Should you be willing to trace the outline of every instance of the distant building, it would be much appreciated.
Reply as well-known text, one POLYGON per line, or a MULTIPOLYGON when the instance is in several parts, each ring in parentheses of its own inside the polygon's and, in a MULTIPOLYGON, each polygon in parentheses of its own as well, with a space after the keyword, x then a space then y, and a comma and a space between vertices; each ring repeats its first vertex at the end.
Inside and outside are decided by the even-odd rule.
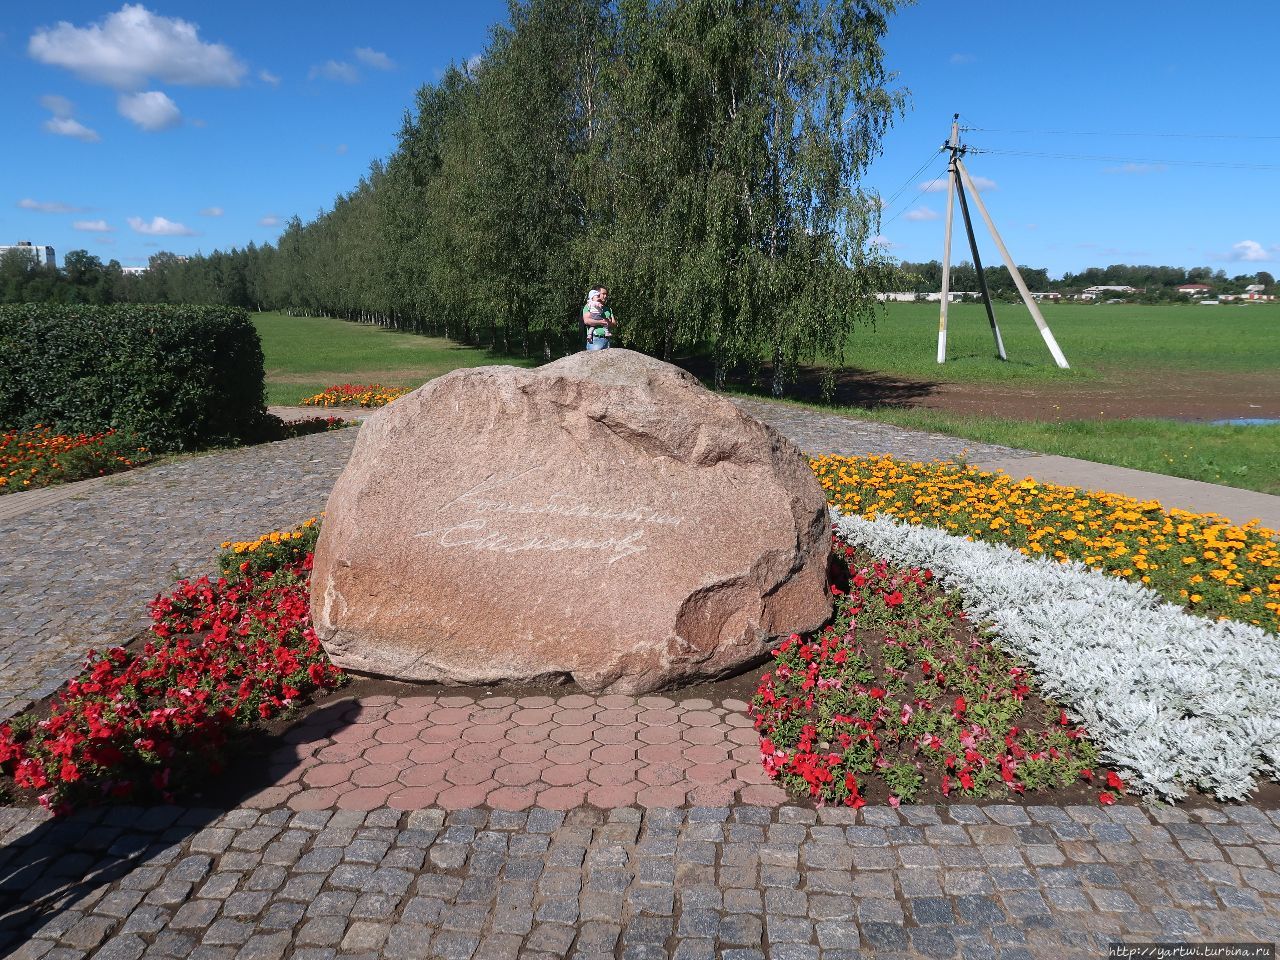
POLYGON ((1059 292, 1032 292, 1032 297, 1037 301, 1045 300, 1052 301, 1057 301, 1062 299, 1062 294, 1059 292))
POLYGON ((150 269, 146 266, 123 266, 121 269, 124 275, 138 276, 146 273, 150 269))
POLYGON ((1139 292, 1136 288, 1126 285, 1097 285, 1086 288, 1079 296, 1080 300, 1093 300, 1104 294, 1113 294, 1117 293, 1130 294, 1139 292))
MULTIPOLYGON (((921 300, 928 302, 941 302, 941 292, 918 293, 912 292, 881 292, 876 294, 876 298, 882 302, 915 302, 921 300)), ((973 291, 954 291, 949 291, 948 302, 958 302, 968 298, 980 298, 980 293, 973 291)))
POLYGON ((12 251, 19 251, 31 257, 37 265, 57 267, 54 247, 46 245, 34 245, 29 241, 22 241, 14 245, 0 245, 0 258, 12 251))
POLYGON ((1194 297, 1202 297, 1207 295, 1213 289, 1209 285, 1197 283, 1189 283, 1176 287, 1178 293, 1194 297))

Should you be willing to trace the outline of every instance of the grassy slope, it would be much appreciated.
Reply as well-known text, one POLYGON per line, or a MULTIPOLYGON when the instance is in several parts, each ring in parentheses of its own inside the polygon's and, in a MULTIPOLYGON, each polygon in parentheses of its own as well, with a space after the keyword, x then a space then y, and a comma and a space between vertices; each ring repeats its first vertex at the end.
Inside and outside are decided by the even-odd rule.
POLYGON ((268 402, 274 405, 291 405, 334 384, 378 382, 386 386, 417 387, 426 381, 454 369, 498 363, 532 366, 534 361, 498 356, 484 350, 462 346, 444 339, 408 334, 331 318, 292 317, 279 313, 261 313, 253 315, 266 358, 268 402))

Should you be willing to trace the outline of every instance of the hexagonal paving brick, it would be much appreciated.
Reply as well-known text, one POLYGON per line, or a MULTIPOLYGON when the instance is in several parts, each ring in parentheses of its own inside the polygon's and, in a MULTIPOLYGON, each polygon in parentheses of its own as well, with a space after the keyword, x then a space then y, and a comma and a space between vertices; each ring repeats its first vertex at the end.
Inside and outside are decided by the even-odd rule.
POLYGON ((442 783, 428 786, 408 787, 399 790, 389 796, 387 802, 388 807, 399 810, 415 810, 427 808, 433 805, 441 790, 442 783))
POLYGON ((534 804, 537 795, 534 789, 528 787, 506 786, 491 791, 488 795, 486 801, 491 808, 498 810, 525 810, 534 804))
POLYGON ((411 765, 402 771, 398 778, 399 782, 407 787, 423 787, 434 784, 447 785, 446 774, 460 765, 455 761, 450 760, 434 764, 423 764, 411 765))
POLYGON ((552 765, 544 769, 540 774, 540 781, 552 786, 564 786, 587 783, 589 774, 595 767, 594 763, 588 762, 552 765))
POLYGON ((598 744, 614 744, 637 743, 636 737, 637 729, 632 725, 611 727, 603 727, 595 731, 593 738, 598 744))
POLYGON ((374 727, 373 736, 381 743, 402 743, 416 739, 420 728, 416 725, 402 724, 382 724, 374 727))
POLYGON ((538 807, 554 810, 570 810, 583 804, 587 792, 582 786, 552 786, 540 791, 537 796, 536 802, 538 807))
MULTIPOLYGON (((725 731, 717 727, 693 727, 683 731, 681 738, 688 743, 696 745, 708 745, 725 744, 725 731)), ((730 743, 726 744, 726 749, 734 744, 730 743)))
POLYGON ((733 804, 737 793, 737 785, 731 782, 726 783, 704 784, 697 785, 689 794, 689 799, 692 804, 703 806, 728 806, 733 804))
POLYGON ((649 744, 668 744, 680 739, 683 727, 668 727, 646 727, 637 731, 637 739, 649 744))
POLYGON ((453 756, 457 746, 454 742, 433 743, 423 744, 411 748, 408 758, 412 763, 419 764, 437 762, 453 756))
POLYGON ((785 803, 788 798, 785 790, 778 786, 772 784, 768 785, 755 785, 744 787, 740 795, 742 803, 751 805, 772 806, 777 806, 785 803))
POLYGON ((685 778, 685 766, 667 763, 657 763, 642 766, 636 774, 637 778, 646 784, 654 786, 670 786, 682 782, 685 778))
POLYGON ((288 806, 296 811, 328 809, 336 803, 337 795, 332 789, 311 789, 296 794, 288 800, 288 806))
POLYGON ((489 743, 504 739, 507 727, 499 723, 487 725, 473 725, 463 732, 462 739, 470 743, 489 743))
POLYGON ((511 717, 512 722, 516 725, 524 727, 533 727, 549 722, 553 719, 555 712, 547 707, 540 709, 518 709, 511 717))
POLYGON ((718 715, 709 711, 701 710, 686 710, 681 718, 681 722, 690 727, 713 727, 718 724, 720 719, 718 715))
POLYGON ((578 726, 560 726, 550 732, 549 739, 556 743, 563 744, 580 744, 592 739, 593 733, 596 728, 594 724, 587 724, 578 726))
POLYGON ((586 799, 592 805, 606 809, 628 806, 634 803, 639 789, 643 786, 633 780, 620 784, 603 785, 595 787, 587 793, 586 799))
POLYGON ((548 748, 545 743, 524 743, 509 744, 503 747, 499 755, 501 759, 510 763, 533 763, 544 758, 548 748))
POLYGON ((684 753, 684 747, 678 743, 665 743, 661 744, 653 744, 640 747, 637 753, 638 758, 647 763, 683 763, 684 753))
POLYGON ((436 799, 436 804, 447 809, 455 810, 471 808, 482 804, 490 791, 498 786, 494 781, 489 780, 482 783, 451 786, 441 792, 436 799))
POLYGON ((642 765, 637 761, 631 761, 626 763, 599 766, 589 772, 588 777, 592 782, 602 785, 616 785, 635 779, 636 772, 642 765))
POLYGON ((635 723, 636 711, 627 709, 603 709, 593 717, 594 722, 607 727, 631 725, 635 723))
MULTIPOLYGON (((535 726, 522 726, 514 727, 508 731, 507 738, 511 743, 541 743, 548 739, 552 731, 559 728, 551 722, 546 722, 535 726)), ((584 729, 582 728, 562 728, 566 729, 584 729)))
POLYGON ((593 741, 582 744, 563 744, 550 747, 546 753, 546 758, 550 763, 557 764, 579 763, 589 759, 593 750, 599 748, 593 741))
POLYGON ((308 770, 304 776, 304 782, 310 786, 319 788, 330 787, 348 780, 351 774, 343 766, 336 764, 324 764, 308 770))
POLYGON ((448 707, 433 711, 430 717, 430 722, 434 725, 461 725, 470 720, 474 709, 474 704, 463 707, 448 707))
POLYGON ((640 806, 650 808, 677 808, 685 805, 687 794, 686 788, 675 785, 670 786, 649 786, 637 792, 636 801, 640 806))
POLYGON ((456 743, 468 727, 460 724, 442 725, 433 725, 422 728, 418 733, 417 738, 424 743, 456 743))
POLYGON ((493 777, 498 783, 508 786, 521 786, 535 782, 543 771, 543 765, 532 763, 509 763, 498 767, 493 777))
POLYGON ((385 786, 380 787, 367 787, 354 789, 338 797, 337 805, 340 809, 368 811, 384 806, 392 790, 385 786))
POLYGON ((636 703, 640 706, 650 709, 664 709, 676 706, 675 701, 665 697, 653 695, 639 697, 636 703))
POLYGON ((559 709, 554 713, 553 718, 555 722, 563 726, 579 726, 591 722, 593 717, 597 713, 597 709, 559 709))
POLYGON ((591 752, 591 758, 598 763, 605 764, 625 763, 636 758, 636 747, 624 744, 599 746, 591 752))
POLYGON ((397 763, 407 758, 411 748, 411 742, 388 742, 371 748, 365 752, 364 757, 371 763, 377 764, 384 763, 397 763))
POLYGON ((474 761, 460 764, 447 772, 444 778, 451 783, 458 785, 472 785, 481 783, 492 779, 495 771, 500 764, 493 761, 474 761))
POLYGON ((722 783, 731 777, 734 769, 733 765, 727 763, 703 764, 694 764, 687 769, 686 776, 692 782, 700 784, 711 784, 722 783))
POLYGON ((695 764, 716 764, 725 762, 728 757, 728 750, 724 746, 706 745, 690 745, 684 752, 684 757, 695 764))
POLYGON ((494 761, 498 760, 503 750, 511 746, 505 739, 483 743, 468 743, 457 747, 453 754, 454 758, 463 763, 494 761))
POLYGON ((396 780, 401 768, 395 765, 387 764, 373 764, 356 771, 350 781, 361 787, 381 787, 396 780))

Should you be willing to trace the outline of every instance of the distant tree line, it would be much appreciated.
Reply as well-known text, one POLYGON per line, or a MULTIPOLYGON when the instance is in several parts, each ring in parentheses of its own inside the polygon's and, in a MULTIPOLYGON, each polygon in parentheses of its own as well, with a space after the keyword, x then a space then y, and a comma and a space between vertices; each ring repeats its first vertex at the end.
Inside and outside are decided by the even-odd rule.
MULTIPOLYGON (((1090 267, 1078 273, 1067 272, 1058 280, 1051 279, 1046 269, 1019 265, 1019 270, 1030 289, 1035 292, 1077 293, 1091 286, 1132 286, 1139 292, 1128 295, 1117 293, 1116 298, 1147 302, 1161 302, 1187 298, 1177 292, 1178 286, 1200 283, 1212 287, 1215 294, 1242 294, 1249 285, 1262 284, 1268 293, 1274 292, 1274 277, 1266 271, 1229 277, 1224 271, 1205 267, 1184 268, 1180 267, 1117 264, 1104 267, 1090 267)), ((900 266, 905 292, 936 293, 941 289, 942 265, 939 260, 917 263, 903 261, 900 266)), ((992 296, 1008 300, 1018 299, 1017 290, 1009 271, 1002 265, 984 267, 983 274, 992 296)), ((950 287, 954 291, 978 291, 977 271, 972 263, 965 261, 952 265, 950 287)))
POLYGON ((679 351, 704 351, 712 357, 717 383, 737 364, 770 363, 775 393, 781 393, 796 365, 821 356, 839 363, 851 328, 874 317, 876 289, 888 288, 892 267, 871 241, 878 229, 878 206, 859 184, 905 100, 884 70, 882 42, 898 0, 519 0, 510 6, 509 26, 496 27, 479 63, 449 68, 437 83, 422 86, 402 123, 396 151, 313 221, 291 220, 276 244, 191 258, 157 257, 142 277, 124 277, 108 264, 101 289, 78 288, 75 295, 236 305, 334 315, 547 357, 580 348, 579 310, 590 283, 607 283, 619 316, 621 343, 667 358, 679 351))

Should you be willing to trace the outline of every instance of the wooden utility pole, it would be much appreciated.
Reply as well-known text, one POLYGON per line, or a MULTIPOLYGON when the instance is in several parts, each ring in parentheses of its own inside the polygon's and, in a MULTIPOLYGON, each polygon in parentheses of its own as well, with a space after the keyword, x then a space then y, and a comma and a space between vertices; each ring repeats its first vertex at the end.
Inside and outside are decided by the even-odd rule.
POLYGON ((982 266, 966 198, 966 188, 973 198, 1026 306, 1031 314, 1057 366, 1063 369, 1070 369, 1067 361, 997 230, 981 197, 961 158, 968 150, 959 143, 958 114, 954 114, 950 139, 942 148, 951 152, 948 170, 948 192, 945 230, 940 319, 937 361, 940 365, 946 361, 946 343, 950 286, 950 262, 954 197, 958 195, 981 292, 999 357, 1003 360, 1007 358, 982 266))

